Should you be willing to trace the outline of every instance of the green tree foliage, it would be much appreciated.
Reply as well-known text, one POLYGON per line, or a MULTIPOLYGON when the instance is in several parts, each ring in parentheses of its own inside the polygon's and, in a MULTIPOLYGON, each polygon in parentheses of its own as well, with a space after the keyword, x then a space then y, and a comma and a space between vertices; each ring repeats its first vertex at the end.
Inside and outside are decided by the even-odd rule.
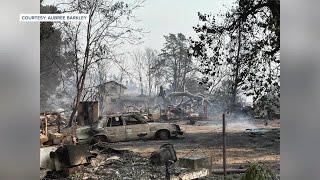
POLYGON ((193 77, 192 76, 188 78, 187 77, 185 87, 186 91, 187 91, 193 94, 198 94, 196 93, 204 94, 206 89, 201 85, 197 82, 199 82, 199 78, 193 77))
POLYGON ((238 0, 235 6, 225 14, 211 15, 198 13, 201 24, 194 28, 200 40, 191 40, 191 55, 200 61, 200 67, 203 77, 201 84, 205 84, 209 88, 214 84, 213 81, 228 72, 228 79, 232 79, 231 94, 232 94, 231 107, 235 106, 236 95, 242 93, 248 96, 253 96, 255 101, 269 92, 273 92, 280 98, 280 0, 251 0, 253 1, 238 0))
POLYGON ((164 36, 166 41, 163 48, 161 49, 160 58, 154 68, 157 72, 161 74, 164 78, 170 84, 172 92, 179 91, 184 91, 184 89, 188 73, 192 70, 192 63, 191 59, 188 55, 188 41, 184 35, 180 33, 176 34, 169 34, 168 36, 164 36))
POLYGON ((260 97, 255 102, 254 107, 255 113, 256 115, 267 119, 271 119, 275 118, 275 115, 280 112, 280 100, 278 96, 277 97, 277 92, 274 92, 272 91, 260 97))
POLYGON ((249 168, 248 168, 244 175, 241 178, 241 180, 265 180, 272 179, 277 176, 270 170, 270 168, 263 164, 259 163, 255 164, 254 164, 249 168))
POLYGON ((225 80, 223 81, 222 81, 220 86, 211 94, 210 95, 210 99, 214 100, 214 104, 220 108, 224 110, 226 110, 228 107, 232 98, 231 95, 232 95, 230 91, 232 87, 232 81, 230 80, 225 80))
POLYGON ((154 76, 152 68, 153 68, 155 64, 158 59, 158 53, 155 49, 149 48, 145 48, 144 52, 145 54, 145 59, 146 59, 144 64, 146 73, 146 78, 148 85, 147 84, 148 90, 148 95, 151 96, 152 91, 156 89, 157 88, 159 83, 159 79, 154 76))
MULTIPOLYGON (((61 48, 63 44, 61 36, 61 32, 59 29, 55 28, 53 22, 41 22, 40 25, 40 89, 40 100, 42 110, 46 110, 48 108, 47 101, 50 96, 55 93, 56 88, 61 84, 61 78, 62 74, 67 68, 67 62, 62 53, 61 48)), ((55 6, 44 6, 40 3, 40 12, 45 14, 54 13, 60 13, 55 6)))

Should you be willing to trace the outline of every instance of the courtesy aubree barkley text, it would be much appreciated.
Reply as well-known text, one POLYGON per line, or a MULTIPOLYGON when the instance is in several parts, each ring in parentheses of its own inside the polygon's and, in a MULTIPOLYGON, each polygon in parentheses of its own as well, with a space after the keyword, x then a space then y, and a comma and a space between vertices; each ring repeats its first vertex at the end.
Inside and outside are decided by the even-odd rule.
POLYGON ((68 14, 70 15, 62 14, 56 14, 54 15, 22 15, 20 18, 21 21, 44 21, 42 22, 49 21, 86 21, 88 20, 88 16, 86 15, 78 15, 68 14))

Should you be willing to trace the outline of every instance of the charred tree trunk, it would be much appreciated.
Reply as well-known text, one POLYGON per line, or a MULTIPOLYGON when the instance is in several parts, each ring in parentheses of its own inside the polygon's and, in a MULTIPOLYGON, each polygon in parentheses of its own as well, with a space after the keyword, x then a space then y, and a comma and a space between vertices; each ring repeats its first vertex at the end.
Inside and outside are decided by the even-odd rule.
POLYGON ((230 111, 233 112, 236 104, 236 99, 238 92, 238 86, 241 80, 240 81, 239 72, 241 64, 240 59, 241 39, 241 21, 239 21, 238 32, 238 47, 236 61, 235 73, 234 78, 234 82, 232 87, 231 102, 230 111))
POLYGON ((80 99, 82 95, 85 81, 86 73, 86 71, 84 71, 81 76, 80 79, 80 81, 78 85, 77 86, 77 93, 74 105, 71 116, 70 117, 70 118, 68 126, 71 127, 73 123, 74 118, 75 120, 75 115, 78 110, 79 105, 80 103, 80 99))
MULTIPOLYGON (((80 77, 78 79, 78 74, 76 74, 77 78, 77 94, 75 100, 74 106, 70 118, 68 126, 71 127, 73 123, 74 118, 79 106, 80 100, 81 97, 83 92, 85 80, 86 79, 87 71, 89 67, 90 64, 89 59, 90 48, 91 28, 91 23, 94 12, 95 11, 92 11, 89 16, 89 20, 87 28, 86 41, 86 46, 84 56, 84 60, 80 77)), ((76 59, 77 57, 77 44, 75 44, 75 49, 76 59)), ((76 41, 74 42, 77 42, 77 37, 76 35, 76 41)), ((75 65, 78 66, 78 64, 75 65)))
POLYGON ((143 86, 141 72, 140 74, 139 80, 140 82, 140 88, 141 94, 142 96, 144 92, 143 91, 143 86))
POLYGON ((152 89, 151 85, 152 87, 151 82, 151 76, 150 71, 149 69, 148 76, 148 91, 149 89, 148 95, 151 96, 151 90, 152 89))

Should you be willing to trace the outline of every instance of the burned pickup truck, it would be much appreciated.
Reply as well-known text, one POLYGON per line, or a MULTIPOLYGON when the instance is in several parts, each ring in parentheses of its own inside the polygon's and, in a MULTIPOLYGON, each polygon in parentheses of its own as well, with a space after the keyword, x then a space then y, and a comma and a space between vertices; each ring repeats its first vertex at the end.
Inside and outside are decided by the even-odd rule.
POLYGON ((77 137, 79 142, 83 142, 96 143, 100 141, 103 142, 114 142, 129 141, 143 139, 157 139, 164 140, 184 134, 178 125, 169 123, 148 123, 142 118, 138 115, 134 113, 130 113, 128 114, 122 114, 106 116, 101 119, 93 124, 87 126, 81 127, 76 130, 77 137))

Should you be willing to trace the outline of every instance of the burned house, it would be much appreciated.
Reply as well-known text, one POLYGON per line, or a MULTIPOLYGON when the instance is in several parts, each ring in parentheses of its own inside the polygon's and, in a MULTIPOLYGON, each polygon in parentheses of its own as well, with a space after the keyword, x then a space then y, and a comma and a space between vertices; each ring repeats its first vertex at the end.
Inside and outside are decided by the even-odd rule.
POLYGON ((123 110, 123 102, 122 104, 121 99, 124 95, 124 91, 128 88, 127 87, 117 82, 113 81, 111 81, 98 85, 98 96, 100 104, 100 109, 102 113, 106 113, 119 112, 123 110))
POLYGON ((109 81, 98 86, 98 95, 100 107, 100 112, 103 114, 117 113, 119 112, 138 111, 147 109, 150 107, 154 104, 155 98, 144 95, 134 94, 128 94, 126 93, 127 89, 127 87, 121 84, 114 81, 109 81))
POLYGON ((122 97, 121 96, 121 101, 123 104, 125 108, 124 110, 127 111, 142 111, 142 110, 147 108, 148 106, 148 100, 147 96, 143 95, 137 95, 139 96, 131 95, 126 95, 122 97))
POLYGON ((157 97, 152 97, 139 94, 141 95, 126 95, 121 98, 121 102, 122 101, 125 108, 124 110, 129 112, 132 111, 138 111, 146 113, 147 110, 148 112, 148 109, 153 109, 155 106, 157 99, 157 97))

